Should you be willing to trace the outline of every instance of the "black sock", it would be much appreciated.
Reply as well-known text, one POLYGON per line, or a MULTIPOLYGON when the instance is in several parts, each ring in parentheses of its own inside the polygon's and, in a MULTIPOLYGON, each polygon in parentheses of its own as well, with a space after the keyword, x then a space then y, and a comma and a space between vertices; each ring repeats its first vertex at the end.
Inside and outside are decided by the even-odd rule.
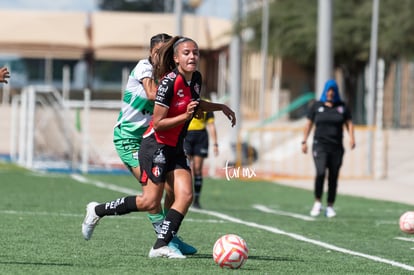
POLYGON ((184 219, 184 215, 173 209, 170 209, 167 213, 165 218, 162 224, 162 227, 158 235, 156 243, 155 243, 153 248, 156 249, 167 245, 176 234, 179 229, 180 226, 183 219, 184 219))
POLYGON ((201 192, 203 181, 203 176, 201 175, 196 175, 194 178, 194 196, 195 200, 193 201, 198 202, 199 200, 199 198, 201 194, 201 192))
POLYGON ((95 211, 98 216, 100 217, 112 215, 122 215, 127 214, 131 212, 137 212, 138 210, 137 206, 136 205, 136 196, 130 196, 126 197, 120 198, 106 203, 100 204, 95 207, 95 211))

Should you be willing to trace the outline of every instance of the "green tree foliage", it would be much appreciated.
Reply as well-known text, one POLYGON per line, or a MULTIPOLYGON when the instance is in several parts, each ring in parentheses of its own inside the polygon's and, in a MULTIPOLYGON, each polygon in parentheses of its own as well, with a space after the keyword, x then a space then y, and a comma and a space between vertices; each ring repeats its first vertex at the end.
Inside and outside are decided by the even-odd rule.
MULTIPOLYGON (((333 18, 332 35, 332 41, 334 57, 334 66, 343 70, 345 78, 345 92, 348 96, 351 106, 356 106, 357 101, 365 100, 361 98, 356 98, 357 90, 364 88, 364 78, 363 73, 369 60, 370 49, 372 12, 373 0, 332 0, 332 14, 333 18)), ((275 0, 270 2, 269 15, 269 54, 291 59, 302 65, 312 73, 315 69, 317 34, 317 22, 318 0, 275 0)), ((401 58, 411 58, 414 53, 414 21, 412 17, 414 10, 414 0, 380 0, 378 35, 378 57, 384 59, 387 64, 401 58)), ((243 22, 242 27, 246 28, 251 27, 257 35, 248 45, 259 51, 261 40, 262 8, 260 8, 248 14, 243 22)))
MULTIPOLYGON (((269 54, 281 56, 285 58, 292 58, 301 64, 305 65, 313 63, 315 59, 316 39, 317 6, 316 1, 300 0, 291 1, 287 0, 280 0, 278 1, 271 1, 269 12, 269 54)), ((259 50, 261 46, 262 10, 261 8, 250 13, 246 19, 244 27, 248 27, 253 28, 255 35, 255 39, 251 40, 250 45, 255 49, 259 50)))
MULTIPOLYGON (((276 0, 270 1, 269 20, 269 54, 291 58, 304 65, 311 66, 315 62, 317 29, 317 18, 318 0, 276 0)), ((371 32, 372 1, 364 0, 333 0, 333 43, 335 59, 335 64, 339 66, 351 62, 367 62, 369 58, 369 52, 371 32)), ((414 1, 410 0, 380 0, 379 30, 378 37, 378 56, 390 60, 401 57, 411 57, 414 52, 414 21, 412 17, 414 10, 414 1)), ((249 14, 246 20, 245 27, 252 27, 255 31, 257 37, 249 44, 256 49, 260 49, 261 36, 262 10, 258 9, 249 14)))
POLYGON ((413 18, 414 8, 414 1, 408 0, 393 1, 391 0, 381 0, 380 5, 379 43, 380 56, 384 57, 388 60, 403 57, 408 58, 412 58, 414 54, 414 22, 413 18))

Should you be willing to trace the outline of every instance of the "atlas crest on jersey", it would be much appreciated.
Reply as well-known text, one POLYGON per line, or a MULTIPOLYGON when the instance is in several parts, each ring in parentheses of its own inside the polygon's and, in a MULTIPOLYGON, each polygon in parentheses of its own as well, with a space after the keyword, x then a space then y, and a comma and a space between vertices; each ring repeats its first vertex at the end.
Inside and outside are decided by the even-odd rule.
POLYGON ((344 109, 343 106, 339 106, 338 105, 337 110, 340 114, 343 114, 344 113, 344 109))
POLYGON ((152 173, 155 177, 159 177, 162 173, 162 169, 158 166, 154 166, 152 169, 152 173))

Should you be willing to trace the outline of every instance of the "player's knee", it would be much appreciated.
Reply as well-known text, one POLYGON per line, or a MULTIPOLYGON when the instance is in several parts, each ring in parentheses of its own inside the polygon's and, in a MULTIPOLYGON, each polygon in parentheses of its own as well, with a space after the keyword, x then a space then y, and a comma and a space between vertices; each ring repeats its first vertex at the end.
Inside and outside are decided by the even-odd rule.
POLYGON ((182 194, 181 198, 183 202, 187 205, 191 205, 193 200, 193 193, 191 192, 186 192, 182 194))
POLYGON ((151 202, 147 202, 147 205, 148 211, 156 210, 160 208, 160 204, 159 203, 154 201, 149 201, 151 202))
MULTIPOLYGON (((142 197, 140 201, 139 202, 139 210, 144 211, 150 211, 157 210, 160 206, 160 202, 159 204, 158 200, 152 199, 146 197, 142 197)), ((137 199, 138 201, 138 198, 137 199)), ((138 206, 138 203, 137 204, 138 206)))

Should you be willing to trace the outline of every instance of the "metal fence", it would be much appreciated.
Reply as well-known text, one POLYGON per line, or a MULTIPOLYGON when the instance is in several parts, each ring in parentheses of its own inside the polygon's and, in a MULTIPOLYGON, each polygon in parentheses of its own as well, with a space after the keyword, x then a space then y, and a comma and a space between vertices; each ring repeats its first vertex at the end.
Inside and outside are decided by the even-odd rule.
MULTIPOLYGON (((254 128, 249 130, 247 136, 247 143, 250 149, 245 152, 247 159, 252 160, 249 169, 254 170, 258 177, 269 178, 309 178, 314 176, 315 171, 311 148, 311 136, 308 142, 309 149, 307 154, 301 153, 301 142, 303 138, 303 127, 292 126, 288 126, 254 128), (258 158, 254 161, 254 157, 258 158)), ((351 151, 349 144, 349 137, 345 134, 344 141, 345 153, 340 176, 342 178, 354 179, 369 178, 381 178, 386 177, 386 158, 387 138, 384 131, 373 128, 361 126, 356 126, 355 135, 357 147, 351 151)))

